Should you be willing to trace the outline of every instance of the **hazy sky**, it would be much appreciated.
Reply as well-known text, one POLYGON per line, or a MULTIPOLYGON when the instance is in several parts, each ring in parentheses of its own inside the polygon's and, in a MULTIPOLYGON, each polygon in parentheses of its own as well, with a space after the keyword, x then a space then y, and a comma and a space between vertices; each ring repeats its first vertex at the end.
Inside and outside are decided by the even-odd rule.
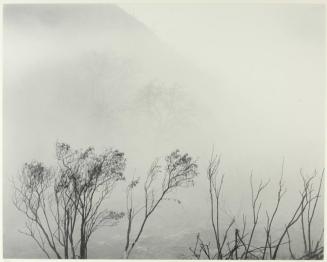
MULTIPOLYGON (((128 160, 127 177, 135 172, 142 177, 153 159, 166 154, 177 147, 199 159, 201 175, 191 197, 198 196, 197 201, 188 201, 190 195, 186 192, 180 195, 185 201, 185 208, 162 213, 162 225, 167 227, 167 235, 175 231, 174 222, 180 224, 178 230, 190 231, 190 224, 181 229, 182 222, 173 221, 175 211, 183 218, 194 217, 189 223, 194 226, 200 218, 206 217, 207 213, 199 211, 207 201, 205 187, 205 170, 213 143, 223 158, 222 171, 227 174, 226 191, 232 204, 226 208, 235 212, 247 202, 245 184, 251 169, 260 178, 275 178, 279 175, 283 156, 286 161, 286 179, 296 194, 299 182, 298 171, 302 166, 309 173, 315 168, 320 169, 324 166, 325 90, 325 10, 323 5, 285 4, 119 4, 120 8, 110 5, 7 5, 4 9, 4 191, 4 249, 7 256, 34 256, 27 248, 17 245, 24 237, 16 232, 23 225, 10 200, 9 179, 18 174, 24 162, 36 159, 49 163, 54 161, 54 145, 57 140, 67 142, 78 148, 94 145, 100 150, 104 147, 112 146, 126 152, 128 160)), ((118 192, 113 202, 120 206, 121 196, 118 192)), ((106 241, 101 237, 95 243, 106 241)))
MULTIPOLYGON (((220 120, 221 126, 234 125, 241 133, 235 132, 235 136, 244 137, 246 141, 263 145, 266 149, 260 147, 261 153, 266 150, 271 152, 279 149, 281 155, 285 154, 291 157, 296 147, 300 150, 315 152, 316 160, 321 159, 323 151, 325 84, 325 9, 323 5, 293 4, 268 4, 264 5, 252 4, 218 4, 195 4, 191 5, 175 4, 120 4, 120 6, 145 24, 161 39, 198 68, 214 79, 217 101, 225 106, 217 107, 227 115, 220 120)), ((230 128, 224 135, 232 135, 230 128)), ((245 149, 247 153, 248 144, 245 149)), ((299 161, 304 162, 303 158, 299 161)))
MULTIPOLYGON (((292 57, 291 49, 300 48, 306 57, 315 55, 323 45, 324 37, 324 6, 319 5, 269 4, 263 5, 249 4, 243 5, 229 4, 195 4, 191 5, 179 4, 120 4, 118 5, 141 21, 164 41, 204 70, 209 72, 213 75, 230 75, 237 74, 239 79, 249 74, 255 74, 258 67, 265 67, 266 71, 279 70, 281 68, 273 68, 273 65, 280 65, 284 62, 283 58, 288 52, 288 58, 292 57), (313 55, 314 48, 316 52, 313 55)), ((289 58, 286 62, 292 63, 289 58)))

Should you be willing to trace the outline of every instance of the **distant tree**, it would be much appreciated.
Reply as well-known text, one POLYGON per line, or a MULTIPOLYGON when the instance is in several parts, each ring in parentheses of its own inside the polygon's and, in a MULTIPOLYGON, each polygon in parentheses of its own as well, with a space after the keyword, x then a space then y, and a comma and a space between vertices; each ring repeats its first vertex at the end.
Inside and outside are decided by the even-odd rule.
POLYGON ((96 154, 93 148, 89 147, 85 150, 72 150, 68 144, 62 143, 56 143, 57 168, 49 168, 37 161, 25 164, 17 182, 14 182, 14 196, 13 201, 16 208, 24 214, 26 218, 25 226, 26 230, 21 233, 30 236, 49 259, 54 254, 56 258, 87 258, 87 245, 92 234, 101 226, 115 224, 124 214, 101 208, 103 201, 108 198, 117 182, 124 179, 123 173, 126 161, 123 153, 116 150, 107 150, 102 154, 96 154))
MULTIPOLYGON (((196 162, 187 154, 181 154, 179 150, 176 150, 166 157, 163 167, 159 164, 159 160, 155 160, 152 164, 149 170, 143 187, 144 191, 144 204, 136 210, 133 203, 133 190, 139 182, 139 179, 133 179, 127 189, 127 218, 128 222, 127 231, 126 243, 124 251, 124 258, 129 258, 130 254, 140 238, 144 230, 145 225, 149 218, 154 212, 163 200, 172 200, 166 197, 172 192, 181 187, 187 187, 194 184, 194 178, 198 175, 196 162), (134 238, 132 240, 132 231, 135 226, 134 219, 137 215, 141 215, 141 223, 138 229, 136 229, 134 238)), ((172 199, 179 203, 181 202, 176 199, 172 199)))
POLYGON ((152 81, 146 85, 139 91, 135 101, 137 106, 136 110, 140 111, 150 119, 151 123, 161 130, 169 129, 172 125, 177 126, 183 124, 188 124, 192 123, 196 114, 196 104, 182 87, 176 84, 172 85, 167 85, 157 81, 152 81))

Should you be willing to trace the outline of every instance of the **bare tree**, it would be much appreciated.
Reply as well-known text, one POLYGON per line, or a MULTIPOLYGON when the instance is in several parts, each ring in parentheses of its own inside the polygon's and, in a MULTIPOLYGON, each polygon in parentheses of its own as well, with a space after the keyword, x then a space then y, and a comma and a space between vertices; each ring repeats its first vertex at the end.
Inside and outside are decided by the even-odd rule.
POLYGON ((144 205, 137 209, 134 208, 133 203, 133 188, 138 184, 139 180, 132 180, 127 189, 127 218, 128 222, 126 242, 124 253, 124 257, 128 258, 143 233, 145 225, 149 218, 154 212, 163 200, 169 200, 168 195, 175 190, 181 187, 186 187, 194 184, 194 179, 197 174, 197 163, 187 154, 181 154, 178 149, 166 157, 165 162, 163 167, 159 164, 159 160, 155 160, 152 164, 149 170, 143 187, 144 191, 144 205), (134 219, 143 210, 140 227, 135 232, 135 236, 132 240, 132 231, 135 226, 134 219), (158 188, 155 187, 156 181, 160 184, 158 188))
MULTIPOLYGON (((315 170, 313 175, 309 177, 304 176, 301 169, 300 172, 303 184, 303 188, 301 193, 302 197, 301 206, 301 210, 299 218, 301 222, 302 236, 303 241, 304 245, 304 255, 300 259, 322 259, 323 255, 323 248, 322 244, 323 236, 323 228, 319 237, 314 241, 312 234, 312 223, 316 213, 318 201, 321 196, 321 191, 323 182, 324 174, 324 169, 322 172, 318 184, 318 188, 319 189, 315 190, 313 180, 317 175, 317 171, 315 170)), ((291 238, 288 235, 289 243, 291 238)), ((291 249, 290 244, 288 249, 291 249)))
MULTIPOLYGON (((288 233, 289 232, 291 227, 302 217, 306 209, 310 204, 316 197, 312 198, 310 194, 309 193, 309 188, 312 188, 312 181, 314 178, 314 176, 312 176, 307 179, 305 179, 303 187, 303 191, 301 193, 301 197, 299 203, 296 207, 296 208, 287 224, 286 224, 284 229, 282 232, 281 236, 277 239, 277 243, 273 253, 271 257, 271 259, 276 259, 279 249, 284 238, 288 233)), ((321 179, 320 183, 320 185, 322 181, 321 179)), ((289 235, 288 238, 290 239, 289 235)))
POLYGON ((253 183, 252 171, 250 176, 251 196, 252 222, 248 228, 245 215, 243 213, 243 224, 241 228, 238 227, 233 217, 226 225, 223 234, 220 233, 222 227, 220 224, 221 218, 219 202, 222 189, 224 176, 222 174, 218 184, 217 181, 220 158, 212 153, 207 172, 207 177, 209 181, 210 211, 210 217, 215 243, 214 247, 210 246, 210 242, 204 242, 198 232, 194 247, 189 248, 193 256, 197 259, 203 258, 208 259, 276 259, 281 246, 288 245, 288 249, 292 258, 303 259, 312 259, 322 258, 323 254, 322 240, 323 232, 315 242, 312 239, 311 227, 313 219, 317 209, 317 204, 320 197, 324 173, 323 171, 319 180, 318 190, 314 190, 314 180, 316 173, 306 179, 302 174, 303 187, 300 193, 300 197, 289 219, 283 228, 279 236, 274 238, 272 232, 272 226, 278 213, 282 199, 286 191, 283 180, 284 172, 284 161, 283 161, 281 177, 278 183, 277 199, 270 215, 266 210, 266 225, 264 226, 265 238, 257 239, 255 246, 252 241, 255 237, 256 228, 261 225, 257 222, 260 220, 260 211, 262 208, 261 195, 263 191, 268 185, 269 181, 265 183, 261 182, 255 190, 253 183), (291 246, 291 236, 290 231, 301 218, 302 233, 305 249, 304 255, 296 258, 291 246), (234 237, 232 238, 228 233, 233 226, 234 228, 234 237), (286 235, 288 240, 285 241, 286 235))
POLYGON ((113 225, 125 214, 102 209, 102 204, 109 196, 117 182, 124 179, 123 172, 126 160, 123 153, 116 150, 107 150, 102 154, 95 154, 93 147, 85 150, 72 150, 68 144, 62 143, 57 143, 56 150, 58 165, 56 169, 46 168, 42 163, 34 162, 25 165, 19 179, 19 183, 14 183, 14 203, 18 210, 24 213, 26 217, 26 229, 23 233, 33 238, 49 259, 51 257, 50 250, 54 253, 56 258, 87 258, 87 245, 92 234, 102 225, 113 225))
POLYGON ((258 207, 258 202, 260 195, 269 183, 269 181, 265 183, 264 185, 262 181, 261 181, 256 191, 254 191, 253 180, 253 175, 251 171, 250 181, 251 189, 251 204, 252 210, 253 224, 251 229, 249 238, 246 249, 244 254, 244 258, 247 259, 250 252, 249 252, 253 238, 255 230, 257 226, 260 212, 262 205, 261 201, 258 207))
MULTIPOLYGON (((280 206, 281 201, 286 192, 286 187, 285 189, 283 181, 284 171, 284 160, 283 160, 281 176, 279 181, 278 184, 277 198, 275 206, 271 215, 270 216, 267 210, 266 212, 266 216, 267 220, 265 228, 266 238, 266 240, 264 246, 262 255, 262 259, 265 259, 267 250, 269 250, 269 258, 273 257, 272 256, 272 251, 271 232, 272 226, 277 213, 280 206)), ((289 233, 288 236, 289 238, 289 233)))
MULTIPOLYGON (((222 188, 224 180, 224 175, 221 175, 220 181, 218 183, 218 174, 219 174, 218 170, 220 163, 220 157, 214 154, 213 150, 207 171, 207 176, 209 183, 210 207, 210 214, 212 227, 216 244, 217 253, 213 254, 213 258, 222 259, 223 257, 223 251, 228 235, 230 229, 235 222, 234 218, 232 219, 223 233, 223 235, 220 231, 220 200, 222 188)), ((210 258, 209 245, 202 245, 208 247, 206 252, 210 258)))

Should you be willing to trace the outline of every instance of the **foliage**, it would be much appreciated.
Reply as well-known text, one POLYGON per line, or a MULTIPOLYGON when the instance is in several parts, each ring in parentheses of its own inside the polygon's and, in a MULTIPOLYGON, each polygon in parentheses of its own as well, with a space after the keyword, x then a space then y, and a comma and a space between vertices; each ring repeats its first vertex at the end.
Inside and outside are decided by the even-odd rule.
MULTIPOLYGON (((165 197, 178 188, 194 185, 194 179, 197 175, 197 163, 187 154, 181 154, 179 150, 176 150, 166 157, 165 160, 164 166, 160 165, 158 160, 156 160, 152 163, 143 186, 144 192, 144 205, 136 210, 133 204, 133 188, 139 183, 139 179, 135 180, 132 180, 127 189, 127 218, 128 222, 126 242, 124 253, 124 257, 128 258, 143 232, 145 225, 149 218, 163 200, 170 200, 170 198, 165 197), (132 241, 132 229, 135 227, 134 218, 144 209, 143 217, 141 219, 141 224, 135 233, 136 235, 132 241), (159 190, 156 186, 156 181, 159 186, 159 190)), ((180 201, 173 199, 175 201, 180 204, 180 201)))
POLYGON ((87 247, 90 237, 100 226, 116 224, 118 220, 122 218, 125 213, 112 211, 102 208, 103 201, 108 198, 116 183, 124 179, 123 173, 126 161, 124 154, 116 150, 107 150, 101 154, 96 154, 93 148, 89 147, 85 150, 72 150, 68 144, 62 143, 56 143, 57 168, 53 169, 45 167, 42 163, 34 161, 25 165, 20 175, 18 183, 14 183, 14 205, 26 216, 26 229, 23 233, 33 238, 47 257, 51 257, 50 250, 58 258, 87 258, 87 247))

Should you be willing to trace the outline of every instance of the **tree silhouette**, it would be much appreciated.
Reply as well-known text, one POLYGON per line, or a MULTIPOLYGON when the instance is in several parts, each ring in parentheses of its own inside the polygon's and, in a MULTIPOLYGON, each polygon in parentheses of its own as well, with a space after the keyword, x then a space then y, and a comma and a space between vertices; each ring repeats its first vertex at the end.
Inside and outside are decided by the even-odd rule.
POLYGON ((124 154, 116 150, 107 150, 101 154, 96 154, 93 148, 89 147, 85 150, 72 150, 68 144, 62 143, 56 143, 56 150, 57 164, 56 168, 47 168, 42 163, 34 161, 25 165, 19 177, 18 183, 14 183, 14 197, 13 201, 17 209, 25 215, 26 219, 25 227, 26 231, 21 232, 31 237, 49 259, 54 254, 56 258, 87 258, 87 245, 92 234, 102 225, 114 225, 125 214, 118 212, 111 211, 102 208, 102 204, 109 196, 118 181, 124 180, 123 172, 125 167, 125 161, 124 154))
POLYGON ((300 197, 293 202, 288 219, 280 232, 273 234, 272 229, 280 209, 280 205, 286 190, 283 179, 284 169, 284 162, 283 162, 281 175, 278 184, 276 201, 271 213, 266 210, 265 214, 266 218, 266 223, 264 227, 265 234, 263 238, 260 236, 254 244, 253 242, 260 217, 261 211, 263 207, 261 199, 262 192, 266 189, 270 181, 263 183, 262 180, 256 188, 254 185, 252 171, 250 178, 251 195, 250 200, 250 210, 252 214, 252 223, 247 224, 245 213, 242 217, 242 225, 240 228, 235 222, 235 218, 233 218, 227 223, 223 232, 220 225, 221 217, 219 204, 224 180, 223 174, 218 181, 219 172, 220 158, 212 152, 207 171, 207 176, 209 183, 208 189, 210 198, 210 215, 212 231, 214 238, 214 246, 203 240, 198 232, 194 247, 189 248, 193 256, 197 259, 267 259, 277 259, 281 247, 288 245, 289 254, 292 259, 323 259, 322 235, 314 241, 311 231, 312 222, 315 215, 318 201, 321 196, 321 191, 323 183, 324 169, 317 183, 319 188, 314 188, 317 171, 315 171, 313 175, 306 177, 301 174, 303 185, 300 193, 300 197), (301 224, 304 246, 304 255, 300 256, 295 256, 291 247, 291 240, 290 231, 296 224, 301 219, 301 224), (230 229, 234 229, 234 234, 230 234, 230 229))
MULTIPOLYGON (((133 189, 139 183, 139 179, 132 180, 127 189, 127 218, 128 222, 126 242, 124 253, 124 258, 128 258, 141 236, 143 232, 145 225, 149 218, 154 212, 162 201, 163 200, 167 199, 167 195, 178 188, 193 185, 195 176, 197 175, 197 163, 187 154, 181 154, 179 150, 176 150, 166 157, 165 162, 163 167, 159 165, 159 160, 155 160, 152 164, 149 170, 143 187, 144 191, 144 205, 137 209, 133 205, 133 189), (134 239, 131 238, 132 230, 135 226, 134 221, 135 216, 139 215, 143 209, 143 214, 141 220, 141 224, 137 230, 136 230, 134 239), (156 182, 159 182, 159 187, 155 187, 156 182)), ((178 202, 180 200, 173 199, 178 202)))

